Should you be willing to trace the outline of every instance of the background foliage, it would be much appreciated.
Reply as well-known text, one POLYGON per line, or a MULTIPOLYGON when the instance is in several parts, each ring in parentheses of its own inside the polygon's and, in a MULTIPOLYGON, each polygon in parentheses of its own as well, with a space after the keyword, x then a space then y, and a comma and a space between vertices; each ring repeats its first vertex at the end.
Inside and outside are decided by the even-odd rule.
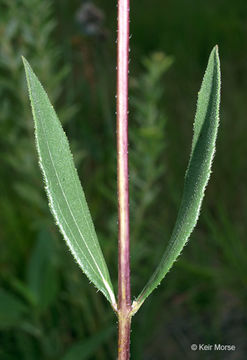
MULTIPOLYGON (((183 178, 189 155, 197 93, 211 48, 218 42, 221 56, 223 82, 222 89, 221 123, 212 177, 207 190, 198 226, 178 262, 162 284, 133 319, 132 346, 132 359, 240 359, 246 359, 247 249, 245 236, 246 213, 246 155, 247 30, 247 10, 245 1, 235 1, 157 0, 154 6, 147 0, 133 2, 131 15, 130 129, 130 159, 132 262, 133 296, 137 296, 159 260, 174 223, 182 190, 183 178), (236 344, 236 353, 191 352, 191 343, 211 343, 236 344)), ((105 0, 92 2, 56 0, 0 0, 0 99, 1 103, 0 122, 0 342, 0 360, 65 359, 114 359, 116 355, 116 320, 104 298, 96 293, 73 260, 55 226, 46 201, 34 146, 33 128, 21 58, 22 54, 28 59, 49 93, 67 132, 97 231, 116 289, 117 281, 117 228, 115 126, 116 4, 105 0)))

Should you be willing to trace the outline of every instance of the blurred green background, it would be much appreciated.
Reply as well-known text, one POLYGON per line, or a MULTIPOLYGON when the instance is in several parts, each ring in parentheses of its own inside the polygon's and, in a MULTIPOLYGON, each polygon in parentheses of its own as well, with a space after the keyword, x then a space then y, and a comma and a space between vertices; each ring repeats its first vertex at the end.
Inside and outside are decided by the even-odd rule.
MULTIPOLYGON (((191 144, 193 120, 198 92, 210 51, 215 44, 219 45, 222 69, 222 92, 221 121, 212 177, 206 192, 199 223, 183 253, 160 287, 153 293, 134 318, 131 344, 132 358, 136 360, 225 359, 245 360, 247 356, 247 295, 246 192, 247 170, 246 164, 247 96, 247 10, 246 0, 166 0, 146 1, 131 1, 130 126, 129 154, 130 158, 131 261, 133 297, 137 296, 153 271, 170 236, 178 208, 191 144), (192 352, 190 347, 192 343, 231 344, 236 346, 236 352, 192 352)), ((75 263, 55 225, 47 204, 34 145, 33 126, 21 58, 21 54, 27 58, 47 90, 67 133, 100 241, 109 266, 115 289, 117 290, 117 229, 115 100, 116 60, 116 1, 102 0, 87 2, 76 0, 0 0, 0 265, 0 360, 49 360, 116 359, 117 321, 105 299, 93 288, 75 263)))

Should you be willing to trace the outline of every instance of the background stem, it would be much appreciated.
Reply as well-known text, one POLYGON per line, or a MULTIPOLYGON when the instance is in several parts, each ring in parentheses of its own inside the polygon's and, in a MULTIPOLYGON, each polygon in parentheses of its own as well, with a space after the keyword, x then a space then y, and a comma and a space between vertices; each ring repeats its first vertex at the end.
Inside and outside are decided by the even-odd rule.
POLYGON ((129 359, 130 316, 131 304, 130 277, 129 244, 129 200, 128 177, 128 75, 129 53, 129 0, 118 0, 118 44, 117 67, 117 125, 118 179, 118 213, 119 219, 118 276, 118 306, 119 328, 119 336, 118 359, 123 360, 129 359))

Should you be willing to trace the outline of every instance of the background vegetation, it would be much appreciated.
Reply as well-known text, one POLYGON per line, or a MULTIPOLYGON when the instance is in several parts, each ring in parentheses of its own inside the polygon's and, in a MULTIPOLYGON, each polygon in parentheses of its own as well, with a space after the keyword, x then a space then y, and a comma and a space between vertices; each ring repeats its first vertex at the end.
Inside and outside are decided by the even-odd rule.
MULTIPOLYGON (((222 90, 221 123, 212 177, 207 190, 199 223, 180 259, 161 285, 134 318, 131 347, 133 359, 235 359, 246 360, 247 291, 246 194, 247 170, 246 166, 247 26, 247 10, 245 1, 157 0, 153 3, 143 0, 131 2, 130 143, 131 228, 132 296, 137 296, 160 258, 173 226, 182 190, 183 178, 189 155, 197 94, 211 47, 218 43, 221 57, 223 81, 222 90), (194 343, 236 344, 236 352, 191 352, 190 345, 194 343)), ((34 146, 33 125, 28 100, 21 55, 27 58, 45 86, 69 137, 77 166, 101 243, 117 288, 117 219, 115 131, 116 2, 103 0, 87 2, 76 0, 0 0, 0 162, 0 360, 33 360, 116 359, 116 319, 102 295, 96 293, 69 254, 49 212, 34 146)))

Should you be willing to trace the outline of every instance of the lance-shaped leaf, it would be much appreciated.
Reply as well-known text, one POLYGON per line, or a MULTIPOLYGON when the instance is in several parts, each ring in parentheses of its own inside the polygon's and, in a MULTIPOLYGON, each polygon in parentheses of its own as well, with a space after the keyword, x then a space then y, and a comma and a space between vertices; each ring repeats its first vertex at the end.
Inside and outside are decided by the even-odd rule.
POLYGON ((104 294, 114 308, 116 303, 114 294, 107 267, 100 247, 82 188, 74 164, 68 141, 66 136, 45 91, 27 61, 23 58, 28 86, 35 126, 35 134, 40 166, 43 174, 51 210, 63 236, 73 255, 81 268, 98 289, 104 294))
POLYGON ((137 299, 133 304, 133 313, 136 312, 147 297, 160 283, 170 269, 182 250, 193 230, 197 222, 203 197, 210 175, 212 163, 215 151, 215 146, 219 121, 220 87, 220 65, 217 45, 211 53, 206 71, 198 97, 197 108, 194 125, 194 132, 191 155, 186 173, 182 199, 175 226, 166 250, 159 265, 147 284, 137 299))

